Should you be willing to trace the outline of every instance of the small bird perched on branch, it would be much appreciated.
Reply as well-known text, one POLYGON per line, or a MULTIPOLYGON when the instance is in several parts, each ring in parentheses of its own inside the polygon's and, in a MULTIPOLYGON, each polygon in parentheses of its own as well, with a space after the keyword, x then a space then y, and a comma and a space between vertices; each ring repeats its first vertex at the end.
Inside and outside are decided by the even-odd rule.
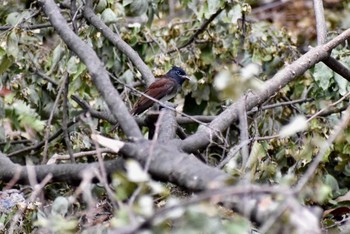
MULTIPOLYGON (((182 68, 175 66, 173 66, 166 74, 161 76, 154 82, 148 87, 144 93, 149 96, 160 101, 167 101, 174 97, 181 89, 183 84, 186 79, 190 79, 182 68)), ((137 115, 143 112, 149 108, 154 104, 154 101, 145 96, 142 95, 138 100, 131 111, 132 115, 137 115)))

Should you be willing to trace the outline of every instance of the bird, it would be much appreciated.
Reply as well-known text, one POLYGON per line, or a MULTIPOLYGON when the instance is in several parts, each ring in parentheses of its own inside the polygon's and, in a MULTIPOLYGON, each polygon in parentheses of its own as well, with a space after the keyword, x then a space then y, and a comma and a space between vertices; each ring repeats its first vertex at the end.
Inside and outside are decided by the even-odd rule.
POLYGON ((186 79, 190 81, 190 78, 182 68, 175 66, 173 66, 166 74, 159 77, 147 88, 145 92, 144 92, 147 96, 142 95, 137 101, 131 111, 131 114, 138 115, 144 112, 154 104, 154 101, 146 97, 149 96, 160 101, 164 102, 169 100, 176 96, 177 93, 182 89, 182 85, 186 79))

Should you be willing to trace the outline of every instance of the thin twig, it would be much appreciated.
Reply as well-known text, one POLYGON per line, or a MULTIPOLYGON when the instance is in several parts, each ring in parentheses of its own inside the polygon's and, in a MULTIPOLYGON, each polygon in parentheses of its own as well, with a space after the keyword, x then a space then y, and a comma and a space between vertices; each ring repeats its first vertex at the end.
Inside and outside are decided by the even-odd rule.
POLYGON ((76 4, 76 0, 71 0, 70 7, 70 12, 72 20, 73 31, 77 34, 78 32, 78 28, 76 20, 76 16, 78 12, 78 10, 76 4))
POLYGON ((54 104, 50 113, 50 115, 46 125, 45 138, 44 136, 45 142, 44 146, 43 155, 42 164, 46 164, 47 160, 47 156, 49 137, 50 131, 52 119, 53 119, 54 113, 56 111, 58 104, 59 100, 64 89, 64 85, 68 76, 67 74, 66 76, 64 76, 63 80, 56 97, 54 104))
POLYGON ((242 142, 238 145, 236 145, 230 149, 225 159, 224 159, 217 165, 217 169, 218 168, 222 169, 236 154, 240 151, 242 147, 250 143, 251 141, 251 139, 247 140, 243 142, 242 142))
MULTIPOLYGON (((57 162, 55 161, 64 160, 68 160, 70 159, 70 155, 68 154, 62 155, 58 154, 54 154, 50 159, 48 162, 48 164, 51 164, 57 162)), ((72 154, 75 159, 77 158, 89 156, 95 155, 97 154, 97 150, 92 150, 88 151, 84 151, 72 154)), ((100 148, 100 153, 106 153, 115 154, 115 151, 112 150, 107 148, 100 148)))
MULTIPOLYGON (((43 146, 45 145, 45 140, 42 141, 32 146, 28 147, 12 152, 7 155, 9 157, 14 157, 12 156, 20 155, 33 150, 33 151, 37 151, 38 150, 43 146)), ((61 127, 60 129, 56 131, 53 135, 48 138, 48 142, 50 142, 55 139, 63 133, 63 129, 61 127)), ((69 127, 72 126, 78 122, 74 120, 72 121, 70 121, 67 126, 69 127)))
MULTIPOLYGON (((161 113, 156 124, 155 131, 149 150, 148 156, 146 160, 145 167, 144 165, 143 171, 146 173, 148 173, 149 167, 153 157, 153 154, 154 148, 157 142, 160 128, 160 124, 164 115, 164 112, 161 112, 161 113)), ((138 187, 133 193, 130 198, 128 202, 128 206, 131 207, 139 194, 140 193, 143 186, 143 184, 139 184, 138 187)))
POLYGON ((339 124, 335 127, 333 132, 328 139, 320 148, 319 152, 316 157, 315 157, 305 173, 300 179, 299 181, 293 190, 296 194, 300 192, 304 187, 309 180, 313 177, 318 166, 321 162, 323 158, 326 153, 330 148, 332 144, 339 135, 348 125, 350 117, 350 107, 348 107, 343 116, 339 124))
MULTIPOLYGON (((241 102, 239 110, 239 122, 240 136, 240 140, 241 142, 245 142, 249 140, 248 123, 247 118, 247 114, 245 106, 245 102, 244 98, 241 102)), ((241 167, 242 169, 246 168, 246 167, 248 160, 249 154, 248 145, 246 144, 244 144, 241 149, 242 163, 241 167)))
POLYGON ((24 144, 33 142, 30 140, 17 140, 15 141, 10 141, 0 142, 0 146, 3 145, 4 145, 11 144, 9 145, 16 144, 24 144))
MULTIPOLYGON (((103 185, 106 190, 109 197, 115 209, 117 206, 115 199, 115 195, 109 186, 107 175, 107 172, 105 167, 104 162, 100 149, 101 149, 99 144, 93 139, 92 139, 94 144, 96 148, 97 158, 98 160, 99 170, 96 170, 96 176, 103 185)), ((94 128, 92 119, 90 115, 88 114, 87 114, 83 117, 82 115, 81 118, 82 120, 87 123, 90 128, 90 129, 93 134, 96 134, 95 128, 94 128)))
POLYGON ((334 58, 330 56, 328 59, 323 60, 324 65, 325 64, 332 70, 344 78, 348 81, 350 82, 350 70, 345 66, 337 60, 334 58))
POLYGON ((310 117, 307 121, 307 122, 311 122, 310 121, 318 116, 323 113, 323 112, 331 107, 335 106, 341 102, 350 95, 350 92, 349 92, 346 94, 341 98, 337 101, 323 108, 319 111, 310 117))
MULTIPOLYGON (((347 106, 345 105, 339 108, 332 108, 328 110, 323 111, 323 112, 318 115, 319 117, 323 117, 331 115, 336 113, 340 113, 347 109, 347 106)), ((308 115, 305 117, 310 118, 314 115, 308 115)))
POLYGON ((270 2, 268 3, 253 9, 252 12, 252 14, 256 14, 279 7, 292 2, 291 0, 285 0, 283 1, 278 1, 270 2))
POLYGON ((206 30, 206 29, 211 22, 225 9, 228 4, 225 4, 225 6, 220 8, 207 20, 202 24, 199 28, 189 39, 189 40, 182 45, 177 48, 170 50, 166 53, 170 54, 180 50, 188 46, 193 42, 194 42, 197 37, 206 30))
POLYGON ((154 80, 153 74, 149 68, 140 57, 138 53, 128 44, 117 34, 112 31, 108 26, 104 24, 100 18, 94 13, 93 8, 93 2, 90 0, 86 0, 86 2, 83 13, 86 20, 90 23, 99 31, 114 45, 123 53, 128 57, 141 73, 148 87, 154 80))
POLYGON ((42 71, 43 70, 37 69, 35 68, 34 70, 35 74, 39 75, 42 79, 46 80, 56 87, 60 85, 56 82, 56 81, 52 79, 42 71))
POLYGON ((62 126, 64 139, 68 152, 69 156, 70 154, 70 159, 72 163, 75 163, 75 160, 73 154, 74 153, 71 145, 67 123, 69 118, 68 101, 69 86, 70 78, 69 80, 69 75, 67 72, 67 76, 64 83, 63 100, 63 113, 62 126))

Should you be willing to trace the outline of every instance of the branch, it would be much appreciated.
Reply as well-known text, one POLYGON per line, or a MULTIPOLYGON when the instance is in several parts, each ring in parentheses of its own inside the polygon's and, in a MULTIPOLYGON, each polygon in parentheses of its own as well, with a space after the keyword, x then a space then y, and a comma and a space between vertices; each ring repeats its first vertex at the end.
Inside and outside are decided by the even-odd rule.
MULTIPOLYGON (((6 156, 10 157, 17 156, 17 155, 21 155, 30 151, 38 151, 41 147, 45 145, 45 141, 47 140, 44 140, 32 146, 27 147, 10 153, 6 156)), ((61 127, 60 129, 53 134, 53 135, 48 138, 48 142, 50 142, 59 136, 63 133, 63 129, 61 127)), ((77 123, 77 121, 73 121, 75 120, 71 121, 67 124, 67 128, 71 127, 72 126, 77 123)))
MULTIPOLYGON (((75 159, 77 158, 90 156, 94 156, 98 154, 98 153, 102 154, 103 153, 107 153, 112 154, 115 152, 111 150, 106 148, 103 148, 99 149, 99 153, 97 150, 84 151, 72 154, 75 159)), ((49 164, 54 164, 58 161, 64 160, 68 160, 72 158, 71 157, 69 154, 62 155, 58 154, 55 154, 49 158, 51 159, 46 163, 49 164)))
MULTIPOLYGON (((152 177, 164 181, 172 182, 177 185, 182 186, 191 191, 201 191, 208 190, 208 194, 213 195, 211 189, 225 190, 229 195, 235 193, 235 188, 239 188, 239 185, 234 187, 228 187, 229 184, 236 184, 237 179, 220 170, 201 163, 198 159, 180 151, 177 146, 181 143, 177 140, 169 141, 165 144, 160 142, 145 141, 132 143, 125 143, 115 140, 109 139, 95 134, 94 138, 105 147, 114 147, 119 146, 117 151, 122 153, 125 157, 135 159, 144 166, 147 162, 149 158, 149 154, 152 153, 151 161, 148 170, 152 177)), ((274 212, 279 210, 281 201, 286 201, 290 210, 289 217, 293 218, 292 224, 293 228, 300 228, 296 223, 309 224, 303 227, 306 232, 311 226, 315 233, 319 233, 319 220, 304 207, 295 202, 293 197, 282 197, 278 201, 274 201, 269 197, 264 196, 265 200, 257 193, 251 192, 248 196, 234 197, 226 196, 222 199, 224 207, 232 208, 254 221, 259 225, 265 222, 270 216, 274 217, 274 212), (261 204, 268 199, 270 209, 266 209, 266 204, 261 204), (293 207, 288 205, 293 203, 293 207)), ((249 190, 250 188, 245 185, 243 186, 249 190)), ((251 189, 255 186, 249 185, 251 189)))
MULTIPOLYGON (((324 14, 323 0, 313 0, 314 6, 314 10, 316 19, 317 41, 318 45, 322 45, 326 42, 327 34, 327 29, 324 14)), ((341 63, 334 58, 330 56, 322 62, 328 66, 328 67, 341 76, 347 80, 350 81, 350 70, 341 63)))
MULTIPOLYGON (((143 140, 133 143, 123 143, 123 144, 119 151, 126 157, 135 159, 144 166, 149 158, 149 153, 152 152, 151 162, 149 165, 148 171, 152 176, 154 178, 163 181, 167 181, 186 188, 192 191, 201 191, 210 188, 225 187, 228 181, 235 181, 234 178, 220 170, 204 164, 195 157, 192 157, 187 154, 180 151, 178 147, 180 141, 176 140, 167 141, 167 143, 161 142, 155 142, 143 140)), ((110 143, 102 146, 109 147, 117 145, 121 145, 119 141, 114 140, 115 143, 110 143)), ((98 141, 100 144, 104 142, 98 141)))
POLYGON ((350 118, 350 107, 348 107, 343 116, 340 123, 335 127, 333 133, 330 135, 325 144, 322 144, 322 145, 319 152, 310 165, 305 173, 301 178, 294 189, 294 190, 296 194, 300 193, 300 192, 306 184, 315 174, 316 169, 323 159, 325 155, 335 140, 344 129, 348 126, 350 118))
POLYGON ((100 20, 92 10, 92 0, 87 0, 84 9, 84 18, 90 23, 99 31, 111 42, 123 53, 130 59, 140 72, 145 80, 148 87, 154 81, 154 77, 151 71, 148 67, 143 61, 135 50, 132 49, 125 41, 121 39, 119 35, 116 34, 100 20))
POLYGON ((196 133, 184 140, 181 147, 187 152, 192 152, 197 149, 202 148, 209 144, 213 140, 213 136, 215 136, 215 132, 210 129, 213 129, 222 132, 234 121, 238 118, 238 103, 245 99, 247 112, 254 107, 261 104, 282 88, 295 79, 317 63, 328 57, 331 50, 349 38, 350 38, 350 28, 327 43, 323 45, 313 48, 291 64, 287 66, 266 82, 263 88, 255 93, 252 92, 245 95, 229 107, 210 123, 210 128, 200 127, 196 133))
POLYGON ((170 140, 175 138, 176 134, 177 122, 176 124, 175 112, 170 110, 166 108, 163 108, 160 113, 159 117, 158 116, 158 121, 160 121, 159 126, 160 124, 159 132, 159 136, 158 138, 160 142, 164 142, 164 143, 170 140), (160 118, 160 115, 161 116, 163 117, 160 118))
MULTIPOLYGON (((28 171, 33 171, 36 176, 37 181, 42 181, 49 173, 52 174, 51 182, 64 182, 77 185, 81 182, 82 178, 81 172, 85 170, 90 170, 94 168, 99 168, 99 162, 93 163, 67 164, 59 164, 30 166, 28 165, 24 166, 17 164, 13 163, 10 159, 1 153, 0 154, 0 180, 6 182, 12 181, 14 178, 16 181, 16 183, 25 184, 30 184, 29 178, 30 178, 28 171)), ((119 158, 114 160, 104 162, 105 167, 110 176, 114 172, 119 170, 123 170, 124 160, 119 158)))
MULTIPOLYGON (((293 197, 290 197, 290 191, 287 189, 282 187, 272 186, 240 185, 242 186, 235 186, 217 189, 211 189, 183 201, 175 205, 160 208, 155 213, 138 224, 124 228, 120 228, 113 230, 113 232, 126 234, 137 233, 144 229, 147 229, 151 226, 168 216, 168 213, 180 210, 188 207, 192 205, 196 205, 203 201, 207 200, 212 203, 220 203, 218 202, 226 203, 233 200, 239 200, 243 197, 248 197, 253 194, 263 197, 271 196, 271 194, 276 194, 279 196, 287 197, 285 208, 283 212, 288 208, 290 215, 295 217, 301 210, 306 210, 297 203, 293 197)), ((316 230, 319 229, 317 220, 313 219, 315 217, 309 212, 300 215, 295 221, 305 218, 307 219, 303 221, 310 223, 310 226, 305 227, 300 225, 295 225, 294 229, 298 233, 304 233, 309 232, 316 233, 316 230)), ((259 214, 255 214, 258 223, 263 213, 259 214)), ((288 229, 291 227, 284 227, 284 230, 289 233, 294 231, 288 229)), ((266 233, 261 231, 259 229, 259 233, 266 233)), ((281 204, 277 209, 281 209, 281 204)), ((258 200, 256 204, 260 204, 258 200)), ((280 232, 284 233, 281 229, 280 232)), ((247 207, 248 209, 253 207, 247 207)))
POLYGON ((325 64, 331 69, 350 82, 350 70, 340 62, 334 58, 330 56, 330 57, 322 62, 325 64))
POLYGON ((97 89, 104 99, 112 113, 117 119, 126 135, 130 137, 139 138, 143 137, 137 124, 128 111, 123 101, 120 97, 118 91, 113 86, 109 78, 109 76, 103 64, 98 57, 93 49, 85 43, 71 30, 63 16, 61 14, 58 7, 53 0, 41 0, 45 14, 49 17, 50 21, 55 29, 62 39, 75 54, 83 61, 92 77, 92 79, 97 89))
MULTIPOLYGON (((52 27, 51 23, 42 23, 44 24, 28 25, 22 25, 22 24, 15 26, 24 30, 32 30, 45 28, 52 27)), ((12 30, 15 27, 13 26, 0 26, 0 31, 12 30)))
POLYGON ((317 44, 320 45, 324 44, 326 42, 327 32, 326 23, 324 15, 323 1, 321 0, 313 0, 315 16, 316 18, 316 22, 317 40, 317 44))

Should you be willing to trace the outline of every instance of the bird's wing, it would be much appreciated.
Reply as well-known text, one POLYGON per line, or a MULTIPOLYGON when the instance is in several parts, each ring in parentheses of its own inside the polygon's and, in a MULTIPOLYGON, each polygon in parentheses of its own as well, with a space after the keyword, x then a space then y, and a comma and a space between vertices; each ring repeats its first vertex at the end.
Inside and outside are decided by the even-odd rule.
MULTIPOLYGON (((164 97, 168 94, 175 92, 176 92, 177 86, 176 81, 173 80, 168 78, 159 78, 154 82, 146 89, 145 94, 158 100, 162 99, 164 97)), ((131 113, 135 114, 139 114, 149 108, 154 104, 153 100, 149 99, 145 96, 141 96, 136 103, 133 108, 131 112, 131 113)))

